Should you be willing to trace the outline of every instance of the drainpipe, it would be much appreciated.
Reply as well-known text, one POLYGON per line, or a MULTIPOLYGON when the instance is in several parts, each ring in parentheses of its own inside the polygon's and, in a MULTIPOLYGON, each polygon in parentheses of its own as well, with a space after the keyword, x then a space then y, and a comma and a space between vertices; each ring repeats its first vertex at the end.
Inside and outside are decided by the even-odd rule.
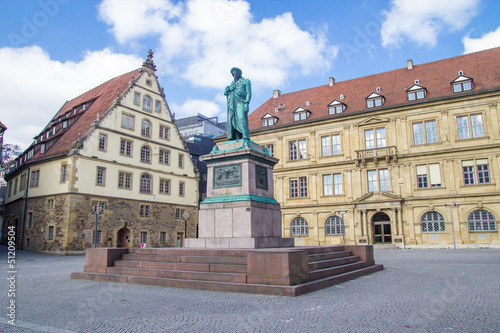
POLYGON ((28 170, 26 180, 25 198, 23 214, 21 232, 21 238, 19 250, 23 250, 24 233, 25 229, 25 223, 27 207, 28 192, 30 179, 30 168, 28 165, 28 170))

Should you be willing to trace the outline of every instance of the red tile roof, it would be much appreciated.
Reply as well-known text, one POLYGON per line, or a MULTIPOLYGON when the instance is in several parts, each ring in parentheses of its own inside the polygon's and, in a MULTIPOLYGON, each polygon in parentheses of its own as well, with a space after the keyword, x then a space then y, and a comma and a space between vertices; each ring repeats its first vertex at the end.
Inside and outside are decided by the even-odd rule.
MULTIPOLYGON (((76 121, 70 125, 67 129, 57 131, 55 135, 50 134, 49 138, 43 141, 56 140, 55 143, 42 154, 40 153, 40 149, 36 148, 33 157, 28 161, 31 162, 56 156, 68 154, 72 149, 72 143, 78 140, 79 134, 83 137, 90 129, 90 125, 96 120, 98 112, 102 117, 117 97, 117 93, 122 94, 127 88, 133 76, 137 79, 140 68, 136 70, 123 74, 108 81, 65 103, 52 119, 42 132, 43 134, 52 127, 53 123, 60 123, 59 118, 62 117, 64 121, 77 117, 76 121), (73 109, 88 101, 95 101, 85 110, 80 110, 73 116, 73 109), (66 112, 70 112, 70 116, 66 118, 66 112)), ((26 153, 36 145, 31 145, 25 152, 26 153)), ((38 143, 41 133, 34 138, 38 138, 38 143)))
POLYGON ((363 112, 388 108, 429 101, 449 98, 500 89, 500 47, 487 50, 446 59, 419 65, 413 65, 412 69, 404 68, 382 73, 334 83, 333 86, 326 85, 289 93, 283 94, 276 98, 270 98, 249 115, 249 131, 270 130, 280 127, 363 112), (473 87, 472 91, 457 93, 452 92, 451 82, 459 76, 459 71, 473 79, 473 87), (408 102, 406 91, 415 84, 415 80, 419 80, 419 84, 427 89, 426 99, 408 102), (385 101, 383 106, 367 109, 365 98, 375 91, 380 86, 379 94, 384 95, 385 101), (348 106, 342 114, 329 115, 327 106, 335 99, 344 103, 348 106), (299 106, 311 111, 309 118, 305 120, 293 122, 293 113, 299 106), (280 118, 274 126, 262 127, 261 118, 268 113, 280 118), (282 104, 286 105, 281 110, 275 111, 282 104), (344 94, 343 100, 339 97, 344 94))

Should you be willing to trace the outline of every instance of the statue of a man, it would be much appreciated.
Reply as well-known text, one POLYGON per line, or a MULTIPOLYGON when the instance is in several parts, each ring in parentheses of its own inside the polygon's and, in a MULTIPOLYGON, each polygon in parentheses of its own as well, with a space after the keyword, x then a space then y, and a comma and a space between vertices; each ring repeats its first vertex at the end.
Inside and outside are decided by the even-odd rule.
POLYGON ((238 68, 234 67, 230 70, 234 80, 230 86, 225 87, 224 95, 227 96, 227 140, 250 139, 248 121, 249 104, 251 97, 251 84, 250 80, 246 79, 241 76, 243 72, 238 68))

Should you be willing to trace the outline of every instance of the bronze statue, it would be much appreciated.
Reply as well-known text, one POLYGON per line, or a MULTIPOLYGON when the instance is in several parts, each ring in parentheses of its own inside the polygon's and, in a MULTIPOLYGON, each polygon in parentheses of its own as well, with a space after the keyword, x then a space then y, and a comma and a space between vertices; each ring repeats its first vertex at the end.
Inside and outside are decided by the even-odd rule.
POLYGON ((227 96, 227 139, 229 140, 250 139, 248 121, 249 104, 251 97, 251 84, 250 80, 246 79, 241 76, 242 72, 239 68, 233 67, 231 73, 234 79, 230 86, 225 87, 224 95, 227 96))

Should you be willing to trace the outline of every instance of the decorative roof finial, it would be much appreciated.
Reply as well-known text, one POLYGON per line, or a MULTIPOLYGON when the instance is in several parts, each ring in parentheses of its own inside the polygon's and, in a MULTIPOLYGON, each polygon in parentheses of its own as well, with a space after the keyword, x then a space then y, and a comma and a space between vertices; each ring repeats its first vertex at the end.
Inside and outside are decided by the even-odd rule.
POLYGON ((155 72, 156 70, 156 66, 153 61, 153 52, 150 48, 146 59, 143 63, 143 66, 153 69, 155 72))

